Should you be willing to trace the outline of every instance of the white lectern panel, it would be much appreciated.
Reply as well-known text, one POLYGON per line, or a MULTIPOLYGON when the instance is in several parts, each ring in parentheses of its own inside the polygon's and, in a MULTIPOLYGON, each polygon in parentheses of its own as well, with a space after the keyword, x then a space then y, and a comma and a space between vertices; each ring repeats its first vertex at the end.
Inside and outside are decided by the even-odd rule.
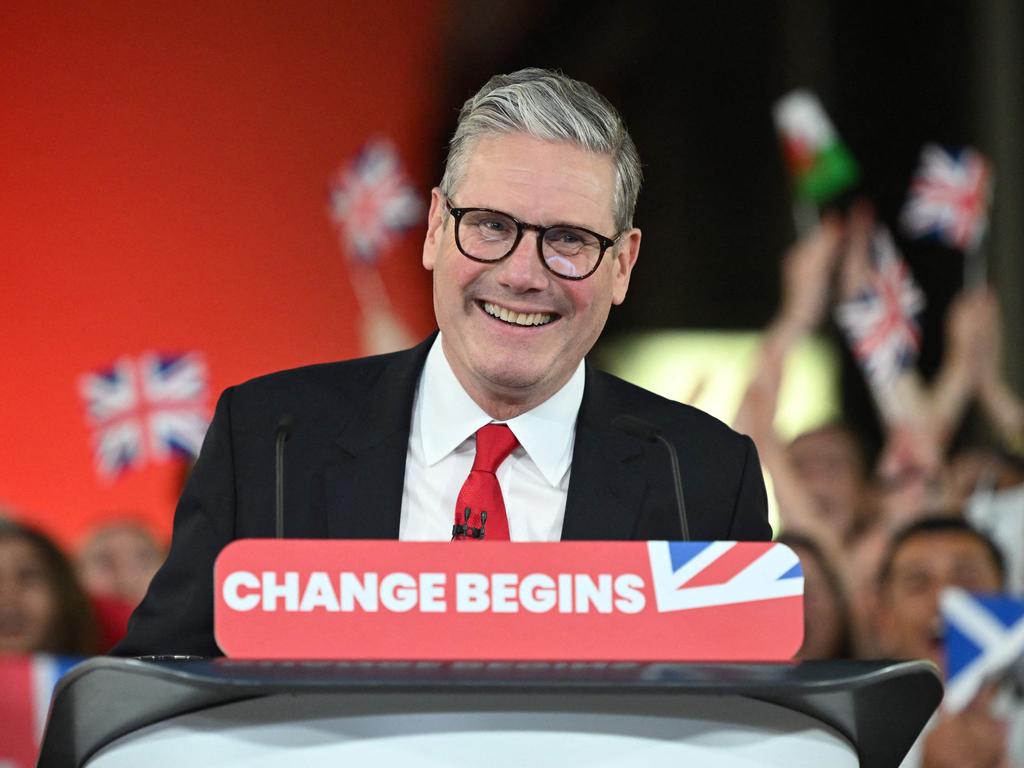
POLYGON ((855 750, 847 740, 818 720, 779 706, 737 696, 651 695, 631 699, 601 694, 306 694, 302 696, 277 695, 216 707, 166 720, 109 744, 87 763, 89 768, 175 768, 300 766, 304 768, 368 765, 377 768, 486 766, 492 768, 563 768, 567 766, 675 768, 685 764, 709 768, 821 768, 845 768, 859 765, 855 750))

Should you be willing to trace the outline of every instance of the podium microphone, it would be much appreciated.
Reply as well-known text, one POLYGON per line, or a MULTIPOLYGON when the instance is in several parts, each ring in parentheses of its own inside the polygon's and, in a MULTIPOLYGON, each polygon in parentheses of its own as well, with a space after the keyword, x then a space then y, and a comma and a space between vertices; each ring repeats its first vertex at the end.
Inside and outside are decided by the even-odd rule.
POLYGON ((675 497, 680 526, 681 540, 686 541, 690 539, 677 452, 673 444, 666 439, 656 427, 647 422, 632 416, 622 414, 615 417, 612 422, 613 426, 625 433, 644 441, 652 443, 659 442, 664 445, 669 455, 674 485, 675 497))
POLYGON ((284 447, 290 435, 295 422, 290 415, 285 415, 279 420, 275 434, 275 504, 276 538, 284 538, 284 447))

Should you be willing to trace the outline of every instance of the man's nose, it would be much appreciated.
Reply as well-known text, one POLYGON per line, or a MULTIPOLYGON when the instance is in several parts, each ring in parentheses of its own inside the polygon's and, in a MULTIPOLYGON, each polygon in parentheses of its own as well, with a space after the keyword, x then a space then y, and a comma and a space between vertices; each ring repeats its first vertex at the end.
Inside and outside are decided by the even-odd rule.
POLYGON ((550 278, 548 271, 542 264, 538 255, 538 233, 527 230, 523 235, 511 254, 501 261, 496 267, 497 280, 503 285, 517 292, 525 292, 544 289, 548 285, 550 278))

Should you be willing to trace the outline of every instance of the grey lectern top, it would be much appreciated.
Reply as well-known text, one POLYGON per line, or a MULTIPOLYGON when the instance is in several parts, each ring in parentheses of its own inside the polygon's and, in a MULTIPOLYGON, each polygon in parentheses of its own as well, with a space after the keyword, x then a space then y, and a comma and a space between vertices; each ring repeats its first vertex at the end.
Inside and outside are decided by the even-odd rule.
MULTIPOLYGON (((850 753, 850 764, 876 768, 897 767, 943 696, 937 668, 927 662, 824 662, 735 664, 587 663, 271 662, 227 660, 165 661, 95 658, 71 670, 56 689, 41 752, 39 768, 75 768, 86 765, 120 765, 109 756, 119 743, 139 750, 138 740, 169 722, 177 722, 172 735, 180 737, 189 721, 202 736, 254 717, 262 722, 260 734, 270 734, 269 721, 278 726, 309 717, 309 701, 317 718, 331 715, 365 718, 375 713, 416 718, 419 737, 438 739, 432 722, 449 723, 490 711, 505 713, 502 727, 509 729, 507 712, 534 719, 526 723, 536 744, 546 743, 538 733, 560 716, 617 717, 641 725, 662 742, 674 732, 673 702, 695 701, 698 713, 717 702, 726 719, 752 705, 803 718, 802 732, 821 728, 850 753), (233 710, 237 713, 224 720, 195 718, 233 710), (271 700, 281 703, 271 717, 265 708, 271 700)), ((159 751, 166 751, 171 735, 162 731, 159 751)), ((325 741, 334 738, 321 729, 316 734, 325 741)), ((621 725, 613 725, 613 736, 621 736, 621 725)), ((461 745, 474 742, 460 733, 461 745)), ((205 747, 189 747, 196 756, 205 747)))

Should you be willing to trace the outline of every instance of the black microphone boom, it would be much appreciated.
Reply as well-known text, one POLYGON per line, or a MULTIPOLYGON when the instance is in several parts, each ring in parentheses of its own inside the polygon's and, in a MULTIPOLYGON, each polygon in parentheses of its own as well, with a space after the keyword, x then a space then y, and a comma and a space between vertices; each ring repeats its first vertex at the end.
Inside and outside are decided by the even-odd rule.
POLYGON ((290 435, 294 422, 291 416, 285 415, 279 420, 275 434, 275 506, 276 538, 284 538, 284 446, 290 435))
POLYGON ((681 540, 686 541, 690 539, 677 452, 672 443, 667 440, 655 426, 633 416, 623 414, 615 417, 612 422, 616 428, 625 433, 644 441, 652 443, 659 442, 664 445, 669 455, 674 485, 675 497, 680 526, 681 540))

